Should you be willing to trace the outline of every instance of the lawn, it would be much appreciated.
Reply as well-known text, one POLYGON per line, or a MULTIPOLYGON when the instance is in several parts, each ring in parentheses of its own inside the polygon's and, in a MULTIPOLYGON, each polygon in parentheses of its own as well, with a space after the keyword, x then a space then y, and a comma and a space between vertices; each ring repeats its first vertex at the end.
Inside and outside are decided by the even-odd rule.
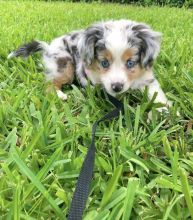
POLYGON ((0 219, 65 219, 83 160, 90 142, 92 124, 112 108, 111 104, 100 98, 100 90, 91 88, 84 90, 75 85, 66 88, 69 98, 67 102, 60 101, 55 94, 45 94, 45 84, 40 63, 40 56, 36 55, 26 60, 19 59, 7 60, 7 54, 19 45, 32 39, 37 39, 49 41, 56 37, 73 30, 84 28, 94 22, 109 19, 125 18, 148 23, 156 30, 163 33, 161 52, 154 66, 156 75, 167 97, 175 103, 169 113, 161 116, 156 112, 156 106, 148 102, 146 93, 129 91, 126 96, 120 98, 125 104, 125 113, 116 120, 100 124, 97 130, 96 144, 97 148, 94 175, 86 210, 84 214, 84 220, 99 220, 158 219, 193 219, 193 206, 192 202, 193 192, 193 21, 193 11, 184 9, 152 7, 148 8, 108 4, 88 4, 35 2, 1 1, 0 8, 0 124, 0 219), (148 108, 152 108, 153 118, 151 122, 147 123, 148 108), (175 116, 178 109, 180 116, 175 116))

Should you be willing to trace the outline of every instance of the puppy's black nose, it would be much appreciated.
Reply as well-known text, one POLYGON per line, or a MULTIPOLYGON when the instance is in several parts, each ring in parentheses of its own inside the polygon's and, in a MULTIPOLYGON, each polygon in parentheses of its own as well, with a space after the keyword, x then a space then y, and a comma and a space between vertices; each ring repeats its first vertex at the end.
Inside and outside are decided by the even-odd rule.
POLYGON ((116 92, 120 92, 123 88, 123 84, 121 83, 113 83, 111 86, 113 91, 116 92))

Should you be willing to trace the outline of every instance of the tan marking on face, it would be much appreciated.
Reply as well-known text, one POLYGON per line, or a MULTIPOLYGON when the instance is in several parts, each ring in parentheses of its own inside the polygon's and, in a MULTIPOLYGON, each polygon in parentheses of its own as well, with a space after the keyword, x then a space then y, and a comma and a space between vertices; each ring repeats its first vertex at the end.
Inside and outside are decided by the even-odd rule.
POLYGON ((87 69, 91 71, 92 73, 92 71, 95 72, 99 71, 99 68, 97 60, 96 59, 91 63, 92 64, 88 66, 87 69))
POLYGON ((124 63, 128 62, 126 61, 130 59, 134 56, 134 50, 132 49, 128 49, 126 50, 125 50, 121 58, 124 63))
POLYGON ((138 78, 142 75, 144 74, 145 70, 141 67, 139 66, 141 65, 137 64, 131 69, 129 69, 126 67, 126 63, 129 59, 133 59, 132 58, 135 54, 133 49, 127 49, 123 54, 121 58, 123 62, 125 65, 125 69, 128 75, 128 80, 131 81, 132 81, 138 78))
MULTIPOLYGON (((128 69, 126 66, 126 64, 127 60, 132 59, 132 58, 135 54, 135 51, 132 49, 128 49, 127 48, 121 57, 122 63, 122 65, 128 77, 128 81, 132 81, 138 78, 142 75, 143 75, 145 71, 144 69, 139 66, 141 65, 136 64, 132 69, 128 69)), ((92 64, 88 67, 86 68, 92 72, 97 72, 100 74, 104 74, 111 70, 109 69, 111 68, 106 68, 106 69, 101 67, 100 62, 101 60, 106 59, 109 61, 110 65, 111 66, 114 60, 113 57, 112 53, 108 50, 103 50, 98 53, 98 59, 95 59, 92 64)))
POLYGON ((138 64, 134 66, 135 67, 131 69, 133 70, 129 70, 127 69, 128 76, 128 80, 131 81, 132 81, 142 76, 145 72, 144 68, 141 68, 138 64))
POLYGON ((100 61, 105 60, 105 59, 109 61, 110 65, 113 61, 113 57, 110 51, 108 50, 103 50, 99 52, 98 53, 97 59, 94 60, 92 64, 88 67, 89 70, 97 72, 95 71, 97 71, 102 74, 107 72, 109 69, 110 68, 106 68, 106 69, 101 66, 100 61))
POLYGON ((103 50, 99 52, 98 55, 98 59, 101 60, 106 59, 111 63, 113 61, 113 57, 110 51, 108 50, 103 50))

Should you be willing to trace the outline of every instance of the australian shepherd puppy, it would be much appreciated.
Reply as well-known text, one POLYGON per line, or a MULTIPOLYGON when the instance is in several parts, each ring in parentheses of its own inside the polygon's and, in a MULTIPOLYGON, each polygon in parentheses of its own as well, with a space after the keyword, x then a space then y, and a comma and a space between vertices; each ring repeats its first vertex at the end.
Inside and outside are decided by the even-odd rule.
POLYGON ((107 21, 94 24, 84 30, 76 31, 54 39, 50 44, 40 41, 33 41, 20 47, 9 54, 9 58, 21 56, 23 57, 27 57, 33 53, 41 51, 45 68, 45 73, 46 79, 52 82, 56 89, 57 94, 61 99, 65 100, 67 99, 67 95, 61 91, 62 85, 72 83, 75 76, 84 88, 88 83, 88 79, 92 85, 101 84, 110 95, 115 96, 128 90, 129 88, 134 89, 139 89, 143 91, 146 86, 148 86, 148 95, 151 100, 155 92, 157 95, 154 102, 160 102, 170 106, 171 104, 166 97, 153 73, 152 65, 160 50, 160 42, 161 34, 152 30, 148 25, 128 20, 116 20, 114 21, 107 21))

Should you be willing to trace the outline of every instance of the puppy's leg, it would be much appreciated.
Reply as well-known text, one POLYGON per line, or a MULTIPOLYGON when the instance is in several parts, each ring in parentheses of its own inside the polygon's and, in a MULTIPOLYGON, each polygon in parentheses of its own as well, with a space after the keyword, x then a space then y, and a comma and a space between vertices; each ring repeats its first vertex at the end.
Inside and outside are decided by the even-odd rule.
POLYGON ((46 62, 47 70, 47 75, 46 73, 47 80, 51 81, 53 84, 56 90, 58 97, 63 100, 67 100, 67 95, 61 91, 62 85, 69 84, 71 84, 74 78, 74 63, 71 57, 69 56, 61 56, 59 57, 55 57, 54 62, 52 59, 52 63, 48 64, 48 62, 46 62))
MULTIPOLYGON (((159 83, 156 79, 152 79, 149 84, 148 87, 148 95, 149 99, 152 99, 155 93, 157 93, 157 95, 154 101, 156 103, 160 103, 158 102, 165 104, 166 104, 167 107, 171 107, 172 106, 172 102, 168 100, 166 96, 161 88, 159 83)), ((161 111, 167 108, 165 107, 161 107, 163 108, 159 108, 158 111, 161 111)))
MULTIPOLYGON (((141 91, 145 91, 144 90, 147 85, 148 89, 148 98, 151 100, 155 94, 156 92, 156 96, 154 100, 154 103, 162 103, 166 105, 165 107, 161 107, 157 109, 160 112, 164 112, 162 111, 168 112, 168 107, 170 107, 172 106, 172 102, 168 100, 165 94, 161 88, 159 83, 153 76, 153 75, 148 76, 150 77, 145 78, 144 82, 139 87, 141 91)), ((152 112, 150 111, 148 115, 148 121, 152 119, 152 112)))
MULTIPOLYGON (((168 112, 168 107, 171 107, 172 106, 172 102, 168 100, 165 94, 161 88, 159 83, 156 79, 152 79, 151 81, 150 79, 150 82, 148 86, 148 96, 150 100, 152 99, 155 93, 157 93, 156 97, 154 101, 154 103, 162 103, 166 105, 166 107, 163 107, 156 109, 160 112, 164 112, 162 111, 168 112)), ((152 112, 151 110, 148 114, 148 120, 149 122, 152 118, 152 112)))

